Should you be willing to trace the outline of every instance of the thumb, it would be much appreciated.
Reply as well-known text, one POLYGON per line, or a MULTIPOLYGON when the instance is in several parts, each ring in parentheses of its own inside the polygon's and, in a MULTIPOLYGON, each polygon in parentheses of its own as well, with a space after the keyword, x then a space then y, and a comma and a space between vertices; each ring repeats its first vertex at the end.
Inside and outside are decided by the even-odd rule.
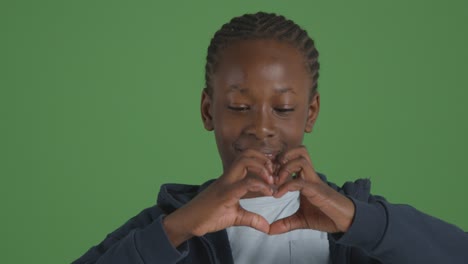
POLYGON ((253 228, 264 233, 268 234, 270 230, 270 225, 266 219, 260 215, 253 213, 242 208, 240 208, 239 211, 238 215, 234 223, 234 226, 248 226, 253 228))
POLYGON ((269 234, 272 235, 280 234, 288 232, 296 229, 300 229, 307 228, 307 226, 296 213, 290 216, 276 221, 271 224, 269 234))

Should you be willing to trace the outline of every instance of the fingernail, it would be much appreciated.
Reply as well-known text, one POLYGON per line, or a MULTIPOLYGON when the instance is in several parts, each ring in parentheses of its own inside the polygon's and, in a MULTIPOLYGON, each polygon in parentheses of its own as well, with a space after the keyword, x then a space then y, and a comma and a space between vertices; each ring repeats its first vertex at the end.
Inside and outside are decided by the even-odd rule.
POLYGON ((276 185, 271 185, 270 187, 272 191, 272 193, 276 193, 278 189, 276 185))
POLYGON ((269 176, 269 181, 270 183, 274 183, 274 179, 272 175, 269 176))
POLYGON ((268 164, 270 169, 273 170, 274 169, 274 165, 269 159, 268 164))

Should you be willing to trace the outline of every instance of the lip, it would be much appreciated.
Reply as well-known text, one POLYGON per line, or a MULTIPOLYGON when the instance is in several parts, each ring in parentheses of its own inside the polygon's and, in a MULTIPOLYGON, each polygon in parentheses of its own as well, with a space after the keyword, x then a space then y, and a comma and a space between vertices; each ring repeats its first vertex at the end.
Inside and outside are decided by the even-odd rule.
MULTIPOLYGON (((277 158, 281 152, 281 150, 279 150, 271 148, 250 148, 248 149, 252 149, 262 153, 269 159, 273 162, 277 161, 277 158)), ((235 147, 235 150, 240 153, 244 151, 245 150, 237 147, 235 147)))
POLYGON ((262 152, 265 156, 273 162, 274 162, 277 160, 278 152, 277 154, 271 153, 264 153, 262 152))

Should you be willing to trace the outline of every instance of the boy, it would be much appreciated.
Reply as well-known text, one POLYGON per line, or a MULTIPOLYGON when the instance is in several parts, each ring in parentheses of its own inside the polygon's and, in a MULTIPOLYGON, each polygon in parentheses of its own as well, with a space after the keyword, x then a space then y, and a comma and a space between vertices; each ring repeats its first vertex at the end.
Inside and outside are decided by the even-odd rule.
POLYGON ((204 126, 209 131, 213 131, 223 166, 223 175, 200 186, 168 184, 161 187, 157 206, 146 209, 110 235, 99 245, 92 248, 75 263, 316 263, 465 263, 468 259, 468 236, 459 228, 422 213, 409 206, 389 204, 384 198, 370 194, 370 181, 363 180, 347 183, 341 188, 327 181, 325 176, 315 171, 311 157, 302 144, 304 132, 311 132, 319 114, 320 98, 317 88, 318 70, 318 53, 313 42, 304 30, 293 22, 275 14, 257 13, 234 18, 215 34, 208 49, 206 69, 206 87, 202 93, 201 113, 204 126))

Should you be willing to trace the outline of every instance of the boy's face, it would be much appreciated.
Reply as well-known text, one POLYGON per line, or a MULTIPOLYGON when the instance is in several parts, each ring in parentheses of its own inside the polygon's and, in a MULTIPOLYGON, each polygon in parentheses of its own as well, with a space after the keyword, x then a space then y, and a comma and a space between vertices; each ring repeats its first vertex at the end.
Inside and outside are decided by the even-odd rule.
POLYGON ((319 97, 318 93, 309 101, 310 90, 312 83, 303 55, 293 46, 273 40, 242 40, 231 44, 219 54, 218 64, 212 77, 213 94, 211 98, 204 92, 202 96, 201 109, 204 125, 207 130, 214 130, 217 145, 225 172, 241 152, 247 149, 253 149, 261 152, 274 161, 278 155, 290 149, 302 145, 304 132, 311 132, 319 111, 319 97))

